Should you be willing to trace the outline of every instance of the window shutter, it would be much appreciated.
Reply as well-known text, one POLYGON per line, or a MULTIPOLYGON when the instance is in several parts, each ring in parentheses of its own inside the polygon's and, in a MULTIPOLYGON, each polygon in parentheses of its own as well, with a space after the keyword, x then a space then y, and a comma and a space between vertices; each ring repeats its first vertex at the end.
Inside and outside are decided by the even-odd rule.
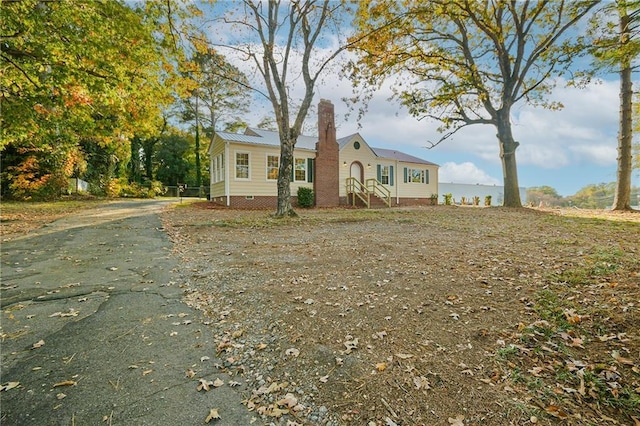
POLYGON ((389 182, 390 186, 393 186, 394 184, 394 168, 393 166, 389 166, 389 174, 390 174, 389 178, 389 182))
POLYGON ((425 170, 425 183, 428 184, 429 184, 429 170, 427 170, 429 169, 425 170))
POLYGON ((307 161, 307 182, 311 183, 313 182, 314 168, 314 159, 312 158, 308 158, 307 161))
POLYGON ((382 181, 381 166, 379 163, 377 166, 377 178, 378 182, 380 182, 382 181))
POLYGON ((404 167, 404 183, 407 183, 408 181, 408 171, 407 167, 404 167))

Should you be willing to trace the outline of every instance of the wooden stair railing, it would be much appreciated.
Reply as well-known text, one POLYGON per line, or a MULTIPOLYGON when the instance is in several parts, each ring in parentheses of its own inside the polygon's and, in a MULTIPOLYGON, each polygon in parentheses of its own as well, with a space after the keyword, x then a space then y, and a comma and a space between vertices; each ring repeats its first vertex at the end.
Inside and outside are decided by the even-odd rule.
POLYGON ((391 191, 387 188, 375 178, 370 178, 372 179, 367 179, 366 184, 367 191, 381 199, 387 206, 387 207, 391 207, 391 191))
POLYGON ((352 177, 346 179, 346 190, 347 196, 351 195, 352 206, 356 206, 356 196, 364 203, 367 208, 370 208, 370 195, 369 191, 365 185, 357 179, 352 177))

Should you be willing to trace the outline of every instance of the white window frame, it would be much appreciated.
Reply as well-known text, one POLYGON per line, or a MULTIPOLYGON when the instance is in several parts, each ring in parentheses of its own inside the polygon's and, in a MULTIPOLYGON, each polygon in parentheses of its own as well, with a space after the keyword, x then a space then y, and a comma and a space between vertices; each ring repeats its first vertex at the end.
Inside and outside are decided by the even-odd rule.
POLYGON ((279 174, 280 156, 278 155, 267 154, 266 159, 266 180, 269 181, 277 181, 278 175, 279 174), (276 174, 275 173, 276 178, 270 178, 270 172, 273 168, 274 167, 269 165, 269 161, 270 157, 275 157, 277 160, 277 164, 275 168, 276 174))
POLYGON ((219 174, 218 181, 224 181, 225 179, 225 175, 224 170, 225 172, 225 162, 224 157, 225 155, 226 154, 222 153, 218 155, 219 159, 219 166, 218 170, 219 174))
POLYGON ((381 184, 388 185, 389 185, 390 179, 391 169, 390 165, 381 165, 380 172, 381 184), (385 173, 385 169, 386 171, 386 176, 385 173), (386 183, 385 180, 385 176, 386 178, 386 183))
POLYGON ((307 159, 305 158, 294 158, 294 182, 307 182, 307 159), (299 179, 298 180, 297 172, 303 170, 304 174, 303 178, 299 179), (302 166, 303 167, 299 168, 298 167, 298 163, 299 161, 302 166))
MULTIPOLYGON (((234 162, 235 170, 234 174, 235 180, 249 181, 251 176, 251 157, 250 152, 242 151, 236 151, 234 154, 234 162), (246 172, 247 170, 247 177, 238 177, 238 170, 239 172, 238 165, 239 167, 238 160, 238 155, 246 155, 247 157, 246 172)), ((242 167, 246 166, 243 163, 242 167)))
POLYGON ((224 154, 221 153, 213 158, 213 166, 212 175, 213 183, 217 183, 224 180, 224 154))
POLYGON ((407 168, 407 183, 417 183, 424 184, 425 182, 425 171, 422 169, 407 168), (417 176, 418 180, 414 180, 414 173, 418 175, 417 176))

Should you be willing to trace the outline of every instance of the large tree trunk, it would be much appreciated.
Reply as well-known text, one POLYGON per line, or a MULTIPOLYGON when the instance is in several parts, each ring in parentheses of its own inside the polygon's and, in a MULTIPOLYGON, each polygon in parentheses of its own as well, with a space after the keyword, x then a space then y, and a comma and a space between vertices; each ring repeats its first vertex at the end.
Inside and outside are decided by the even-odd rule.
POLYGON ((513 138, 510 120, 510 115, 508 110, 500 110, 498 114, 496 127, 498 131, 497 136, 500 148, 500 157, 502 162, 504 187, 504 206, 518 208, 522 207, 521 199, 519 189, 516 158, 516 150, 519 145, 513 138))
MULTIPOLYGON (((632 100, 633 94, 632 87, 630 57, 624 56, 621 61, 621 66, 620 77, 621 81, 620 92, 620 128, 618 136, 618 153, 617 182, 615 195, 612 210, 630 210, 632 162, 632 100)), ((629 37, 629 18, 623 7, 619 8, 620 14, 621 44, 627 44, 629 37)))
POLYGON ((290 186, 293 167, 293 158, 294 140, 283 140, 283 136, 281 136, 281 147, 279 171, 277 185, 278 191, 276 217, 295 216, 296 214, 291 203, 291 190, 290 186))

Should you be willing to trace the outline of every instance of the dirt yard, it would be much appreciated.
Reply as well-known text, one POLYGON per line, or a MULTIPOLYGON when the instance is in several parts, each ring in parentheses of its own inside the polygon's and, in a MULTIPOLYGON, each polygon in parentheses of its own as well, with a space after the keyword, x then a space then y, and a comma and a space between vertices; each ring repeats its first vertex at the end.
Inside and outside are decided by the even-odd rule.
POLYGON ((164 223, 182 260, 182 277, 188 303, 207 312, 218 345, 214 349, 224 362, 219 367, 247 385, 245 405, 273 424, 388 425, 503 425, 507 424, 640 425, 640 214, 440 206, 404 209, 358 210, 299 210, 300 218, 273 220, 267 211, 212 209, 209 203, 179 205, 164 214, 164 223))

